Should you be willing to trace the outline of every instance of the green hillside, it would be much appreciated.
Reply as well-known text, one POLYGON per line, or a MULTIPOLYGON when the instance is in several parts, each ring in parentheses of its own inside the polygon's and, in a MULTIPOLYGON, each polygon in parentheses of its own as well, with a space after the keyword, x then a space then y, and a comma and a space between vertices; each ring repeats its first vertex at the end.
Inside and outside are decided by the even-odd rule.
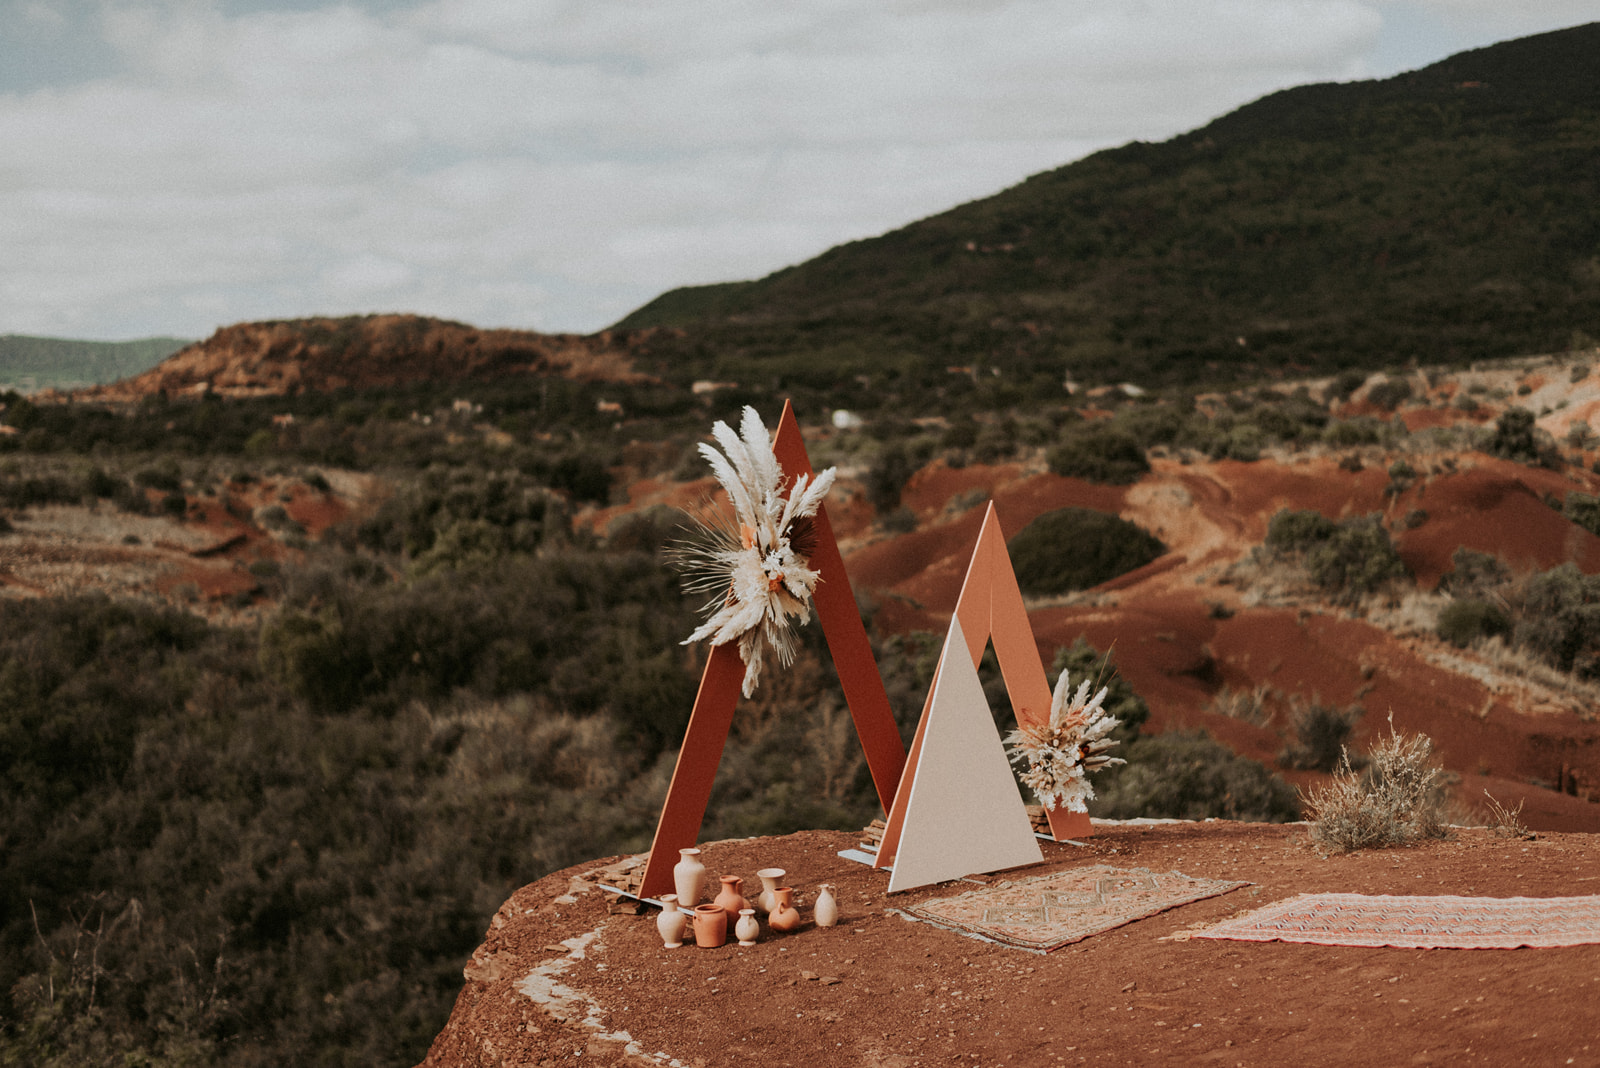
POLYGON ((1306 86, 1275 93, 1164 144, 1132 143, 1031 178, 1011 189, 754 281, 671 290, 617 324, 680 327, 657 351, 665 367, 785 388, 835 388, 870 370, 879 398, 909 397, 950 379, 948 365, 980 365, 1025 396, 1045 387, 1058 396, 1061 378, 1177 385, 1420 361, 1435 363, 1567 349, 1600 335, 1600 22, 1471 51, 1387 80, 1306 86))
POLYGON ((70 388, 111 382, 143 372, 191 342, 183 339, 160 337, 123 342, 96 342, 9 334, 0 336, 0 390, 15 389, 24 392, 48 388, 70 388))

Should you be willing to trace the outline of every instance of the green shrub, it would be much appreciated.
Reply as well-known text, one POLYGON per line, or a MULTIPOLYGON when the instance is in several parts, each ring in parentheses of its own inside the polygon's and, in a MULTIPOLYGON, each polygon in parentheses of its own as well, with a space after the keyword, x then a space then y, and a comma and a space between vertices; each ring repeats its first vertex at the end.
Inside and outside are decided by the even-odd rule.
POLYGON ((1497 606, 1487 601, 1478 599, 1454 600, 1441 611, 1437 625, 1437 632, 1441 638, 1459 647, 1467 647, 1479 639, 1495 636, 1509 637, 1512 632, 1512 624, 1508 616, 1497 606))
POLYGON ((1485 445, 1484 451, 1501 458, 1527 463, 1535 463, 1554 469, 1560 467, 1562 462, 1553 440, 1544 432, 1536 428, 1534 412, 1523 408, 1509 408, 1497 419, 1494 432, 1485 445))
POLYGON ((1342 594, 1359 595, 1372 592, 1390 580, 1407 575, 1405 566, 1376 517, 1346 521, 1322 544, 1306 553, 1305 565, 1313 581, 1327 590, 1342 594))
POLYGON ((1059 443, 1047 451, 1046 458, 1050 470, 1055 474, 1097 483, 1121 485, 1133 483, 1151 469, 1143 447, 1132 434, 1121 428, 1098 421, 1076 426, 1067 431, 1059 443))
POLYGON ((1600 535, 1600 498, 1577 491, 1569 491, 1563 503, 1563 515, 1572 522, 1593 534, 1600 535))
POLYGON ((1346 756, 1346 742, 1364 711, 1361 706, 1353 704, 1343 709, 1297 699, 1291 703, 1290 718, 1296 740, 1279 753, 1278 760, 1281 766, 1295 770, 1333 771, 1346 756))
POLYGON ((1090 814, 1104 818, 1135 818, 1140 817, 1194 819, 1216 818, 1252 822, 1290 822, 1301 818, 1294 790, 1259 762, 1237 755, 1203 731, 1192 732, 1171 731, 1139 740, 1118 750, 1128 763, 1102 771, 1093 780, 1098 799, 1089 803, 1090 814))
POLYGON ((1368 402, 1378 407, 1393 410, 1412 397, 1412 387, 1405 378, 1389 378, 1373 385, 1366 394, 1368 402))
POLYGON ((1306 551, 1326 541, 1338 528, 1338 524, 1312 510, 1298 510, 1280 509, 1269 521, 1265 544, 1270 549, 1279 553, 1297 553, 1306 551))
POLYGON ((1338 373, 1331 386, 1331 394, 1340 399, 1346 399, 1365 383, 1367 376, 1366 372, 1355 369, 1347 369, 1338 373))
POLYGON ((1441 591, 1450 593, 1457 598, 1481 598, 1487 593, 1504 587, 1510 580, 1510 571, 1500 559, 1493 554, 1474 551, 1463 546, 1457 548, 1452 557, 1452 570, 1442 577, 1439 586, 1441 591))
POLYGON ((865 486, 868 500, 877 515, 886 516, 899 506, 902 489, 918 467, 903 445, 895 443, 881 449, 868 469, 865 486))
POLYGON ((1424 735, 1401 735, 1392 731, 1370 752, 1370 764, 1364 773, 1357 773, 1346 759, 1340 763, 1333 783, 1315 790, 1305 799, 1312 821, 1311 840, 1341 851, 1404 845, 1420 839, 1445 837, 1449 832, 1444 814, 1445 796, 1441 773, 1432 763, 1432 742, 1424 735))
POLYGON ((1342 597, 1353 597, 1372 592, 1390 580, 1404 576, 1406 568, 1376 516, 1350 519, 1337 523, 1311 510, 1294 511, 1285 509, 1275 514, 1269 523, 1265 546, 1275 554, 1300 561, 1313 581, 1325 589, 1342 597))
POLYGON ((1518 601, 1514 640, 1561 670, 1574 672, 1584 678, 1600 678, 1600 576, 1584 575, 1574 564, 1568 563, 1529 578, 1523 586, 1518 601))
POLYGON ((1066 508, 1042 514, 1009 541, 1009 550, 1021 590, 1029 595, 1046 596, 1094 586, 1146 564, 1165 552, 1165 545, 1137 526, 1109 513, 1080 508, 1066 508))
POLYGON ((1348 447, 1379 443, 1383 438, 1383 428, 1377 421, 1367 418, 1358 418, 1349 420, 1334 420, 1327 424, 1321 435, 1323 442, 1336 447, 1348 447))
POLYGON ((1058 647, 1049 672, 1048 681, 1053 690, 1062 671, 1067 671, 1071 680, 1091 679, 1106 687, 1108 692, 1102 707, 1120 724, 1108 735, 1127 747, 1136 740, 1149 714, 1148 705, 1132 688, 1117 670, 1114 656, 1110 651, 1102 653, 1080 635, 1071 646, 1058 647))

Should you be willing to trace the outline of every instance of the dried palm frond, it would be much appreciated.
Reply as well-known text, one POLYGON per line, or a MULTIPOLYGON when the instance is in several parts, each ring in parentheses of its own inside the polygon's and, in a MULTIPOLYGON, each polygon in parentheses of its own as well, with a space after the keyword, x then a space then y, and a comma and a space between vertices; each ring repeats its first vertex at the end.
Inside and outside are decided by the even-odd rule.
POLYGON ((817 538, 813 517, 836 477, 832 467, 813 477, 800 474, 784 493, 786 478, 772 448, 768 432, 754 408, 746 406, 738 434, 724 422, 714 423, 713 434, 722 450, 706 442, 698 446, 735 509, 731 522, 724 514, 700 521, 702 541, 680 548, 676 556, 686 572, 685 590, 712 595, 704 607, 708 618, 683 644, 709 639, 714 646, 736 641, 746 669, 741 692, 750 697, 758 683, 765 651, 772 650, 783 667, 791 664, 795 653, 793 621, 805 622, 819 574, 808 566, 817 538))
POLYGON ((1063 670, 1055 687, 1049 723, 1018 727, 1004 738, 1012 764, 1027 765, 1019 778, 1034 792, 1043 806, 1053 810, 1058 803, 1075 812, 1087 812, 1087 801, 1096 797, 1086 775, 1109 765, 1126 762, 1107 753, 1120 742, 1107 736, 1121 722, 1107 714, 1102 706, 1109 689, 1104 686, 1090 698, 1091 682, 1084 678, 1074 693, 1070 687, 1069 673, 1063 670))

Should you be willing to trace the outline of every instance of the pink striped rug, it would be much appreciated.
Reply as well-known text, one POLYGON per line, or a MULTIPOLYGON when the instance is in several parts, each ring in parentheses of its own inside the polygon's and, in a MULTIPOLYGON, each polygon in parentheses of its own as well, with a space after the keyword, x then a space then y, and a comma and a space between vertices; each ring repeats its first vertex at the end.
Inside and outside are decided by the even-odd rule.
POLYGON ((1600 896, 1545 898, 1497 898, 1449 896, 1380 896, 1340 893, 1299 895, 1264 907, 1194 933, 1191 937, 1225 940, 1293 942, 1343 946, 1421 948, 1503 949, 1600 944, 1600 896))

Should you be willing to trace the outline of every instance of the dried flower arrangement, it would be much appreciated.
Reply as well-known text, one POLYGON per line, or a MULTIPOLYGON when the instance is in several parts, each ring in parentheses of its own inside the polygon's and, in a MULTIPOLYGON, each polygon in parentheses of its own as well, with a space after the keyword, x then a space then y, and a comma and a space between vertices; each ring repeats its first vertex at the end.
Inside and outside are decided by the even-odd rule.
POLYGON ((1052 811, 1058 803, 1075 812, 1087 812, 1087 801, 1096 797, 1086 775, 1112 764, 1126 763, 1123 759, 1107 755, 1107 751, 1120 743, 1107 735, 1121 722, 1107 714, 1102 707, 1109 688, 1103 687, 1090 699, 1091 682, 1084 678, 1074 693, 1070 688, 1068 672, 1063 671, 1056 684, 1048 723, 1019 727, 1004 738, 1011 763, 1027 766, 1020 776, 1023 783, 1033 790, 1041 803, 1052 811))
POLYGON ((736 641, 746 668, 741 691, 748 698, 758 685, 765 650, 775 652, 781 666, 789 666, 795 655, 793 620, 806 621, 819 573, 808 566, 817 538, 813 519, 836 475, 832 467, 811 478, 802 473, 783 494, 787 479, 773 451, 769 433, 754 408, 746 406, 737 435, 725 422, 714 423, 713 434, 722 449, 703 442, 698 447, 731 501, 735 514, 732 524, 723 516, 701 522, 702 540, 677 547, 676 558, 687 574, 684 585, 689 592, 712 594, 704 608, 709 617, 683 644, 709 639, 714 646, 736 641))

